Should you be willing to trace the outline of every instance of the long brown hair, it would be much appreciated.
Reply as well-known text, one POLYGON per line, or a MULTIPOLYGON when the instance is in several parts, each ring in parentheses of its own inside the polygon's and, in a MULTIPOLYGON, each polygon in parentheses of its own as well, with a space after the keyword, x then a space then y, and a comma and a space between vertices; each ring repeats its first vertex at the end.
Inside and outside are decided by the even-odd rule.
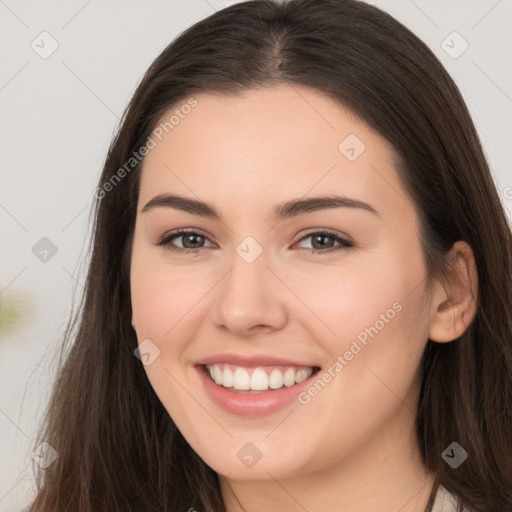
POLYGON ((427 46, 394 18, 375 7, 357 0, 253 0, 226 7, 185 30, 158 56, 147 71, 128 106, 106 158, 95 205, 92 251, 83 300, 68 326, 61 348, 62 362, 36 445, 46 440, 59 457, 44 470, 36 466, 38 491, 30 512, 169 511, 194 509, 211 512, 225 511, 217 474, 190 448, 151 387, 141 363, 133 354, 138 342, 131 326, 129 268, 142 159, 131 168, 125 165, 145 143, 164 113, 202 92, 236 94, 251 88, 283 83, 313 87, 347 107, 392 144, 398 156, 397 171, 420 219, 422 244, 430 280, 447 276, 446 254, 456 240, 464 240, 473 248, 479 277, 478 307, 473 323, 459 339, 446 344, 428 341, 422 362, 422 382, 415 428, 423 462, 441 484, 472 512, 502 512, 512 507, 512 234, 473 123, 456 84, 427 46), (468 459, 455 470, 442 459, 443 451, 455 440, 468 454, 468 459))

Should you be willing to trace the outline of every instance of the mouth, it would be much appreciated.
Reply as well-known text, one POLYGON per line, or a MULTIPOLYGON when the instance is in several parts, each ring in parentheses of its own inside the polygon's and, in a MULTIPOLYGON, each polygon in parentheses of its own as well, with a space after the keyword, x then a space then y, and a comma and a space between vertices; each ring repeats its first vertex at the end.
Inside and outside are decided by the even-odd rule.
POLYGON ((287 388, 291 388, 303 382, 308 379, 313 375, 320 371, 320 367, 316 366, 296 366, 274 365, 250 367, 224 363, 216 363, 212 364, 204 364, 200 365, 203 371, 211 381, 225 389, 234 393, 247 394, 259 394, 278 391, 287 388))
POLYGON ((301 362, 263 354, 250 354, 218 353, 204 358, 195 362, 194 366, 202 385, 202 389, 210 400, 225 411, 239 417, 243 416, 253 418, 269 415, 298 403, 298 396, 314 383, 315 376, 322 368, 318 365, 309 365, 305 358, 301 362))

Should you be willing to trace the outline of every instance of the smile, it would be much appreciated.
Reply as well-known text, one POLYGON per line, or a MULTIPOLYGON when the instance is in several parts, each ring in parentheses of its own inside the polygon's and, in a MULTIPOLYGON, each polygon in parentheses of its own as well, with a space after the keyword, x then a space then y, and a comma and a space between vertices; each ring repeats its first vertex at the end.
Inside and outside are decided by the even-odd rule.
POLYGON ((304 381, 314 373, 315 369, 311 367, 262 366, 262 367, 251 368, 222 363, 204 365, 205 369, 209 374, 212 380, 218 385, 233 391, 245 391, 264 392, 270 390, 276 390, 285 387, 291 387, 304 381))
POLYGON ((199 364, 194 365, 207 397, 217 406, 227 412, 237 416, 260 417, 274 413, 286 407, 297 403, 297 396, 312 384, 315 374, 321 370, 319 366, 293 366, 270 364, 268 360, 245 366, 240 365, 240 358, 233 364, 219 361, 199 364))

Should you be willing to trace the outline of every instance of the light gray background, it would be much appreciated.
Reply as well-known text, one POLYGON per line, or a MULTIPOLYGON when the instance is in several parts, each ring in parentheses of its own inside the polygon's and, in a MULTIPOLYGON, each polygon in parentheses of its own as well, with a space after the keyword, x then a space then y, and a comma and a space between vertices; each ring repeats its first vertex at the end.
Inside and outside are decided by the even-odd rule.
MULTIPOLYGON (((72 307, 72 298, 81 292, 84 275, 85 252, 91 203, 106 151, 121 114, 148 65, 175 36, 196 21, 236 1, 193 0, 149 1, 40 1, 0 0, 0 47, 2 54, 0 74, 0 132, 2 184, 0 191, 1 250, 0 255, 0 300, 17 307, 21 317, 1 336, 0 351, 0 511, 18 511, 30 501, 32 494, 31 446, 37 422, 45 407, 54 374, 53 355, 72 307), (59 250, 46 264, 38 260, 31 249, 42 237, 48 237, 59 250), (49 39, 42 43, 39 35, 46 30, 58 43, 58 49, 45 60, 31 48, 32 42, 49 49, 49 39)), ((479 130, 498 188, 511 219, 512 203, 511 140, 512 130, 512 0, 383 0, 370 2, 387 10, 411 29, 432 48, 459 85, 479 130), (458 59, 449 55, 441 44, 452 46, 452 54, 461 49, 462 40, 449 35, 456 30, 470 46, 458 59)))

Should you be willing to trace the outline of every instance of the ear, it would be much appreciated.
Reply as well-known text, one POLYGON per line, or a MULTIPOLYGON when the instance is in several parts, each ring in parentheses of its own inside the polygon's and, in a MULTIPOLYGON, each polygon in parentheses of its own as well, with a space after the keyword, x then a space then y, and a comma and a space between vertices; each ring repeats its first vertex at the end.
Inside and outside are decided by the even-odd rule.
POLYGON ((475 259, 471 248, 465 241, 457 241, 452 247, 448 256, 450 263, 450 271, 445 284, 437 282, 432 305, 434 313, 431 319, 429 337, 432 341, 442 343, 455 340, 464 333, 473 320, 476 313, 478 290, 478 277, 475 259))

